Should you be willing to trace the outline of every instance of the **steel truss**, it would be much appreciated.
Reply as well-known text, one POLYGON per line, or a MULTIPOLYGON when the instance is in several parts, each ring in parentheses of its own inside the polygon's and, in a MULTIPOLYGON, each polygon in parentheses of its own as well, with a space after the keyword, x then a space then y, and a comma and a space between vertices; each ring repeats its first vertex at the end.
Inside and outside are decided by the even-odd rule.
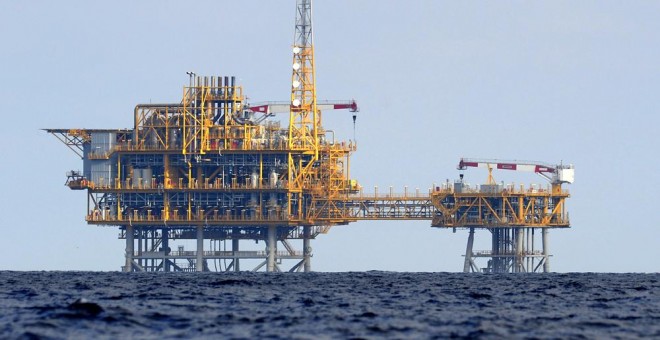
POLYGON ((548 242, 548 228, 489 228, 488 230, 491 234, 491 250, 474 251, 473 247, 475 235, 475 228, 470 228, 465 257, 463 272, 480 272, 503 273, 511 272, 516 273, 549 272, 550 268, 548 242), (488 259, 485 267, 479 267, 475 261, 480 258, 484 258, 488 259), (541 237, 542 244, 540 248, 537 248, 536 243, 539 233, 541 237))
POLYGON ((311 271, 312 250, 309 241, 325 230, 320 227, 270 227, 266 228, 240 227, 234 228, 210 227, 169 228, 161 226, 152 226, 136 227, 129 225, 120 230, 119 239, 126 239, 126 261, 121 270, 128 272, 135 271, 172 271, 191 272, 214 271, 241 271, 241 260, 263 260, 251 270, 256 271, 264 268, 268 271, 283 271, 283 261, 294 261, 288 272, 311 271), (241 250, 239 242, 248 240, 253 241, 265 241, 266 247, 265 251, 241 250), (182 245, 172 248, 180 240, 196 240, 196 248, 192 250, 186 249, 182 245), (291 243, 292 239, 302 239, 302 251, 296 250, 291 243), (232 248, 222 247, 228 240, 232 248))

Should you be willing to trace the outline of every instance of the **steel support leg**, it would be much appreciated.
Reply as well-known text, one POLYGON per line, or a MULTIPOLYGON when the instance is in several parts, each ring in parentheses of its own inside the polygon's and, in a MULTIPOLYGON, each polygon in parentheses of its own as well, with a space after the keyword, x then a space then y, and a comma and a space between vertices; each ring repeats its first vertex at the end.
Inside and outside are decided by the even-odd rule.
POLYGON ((548 272, 550 272, 549 253, 548 243, 549 241, 548 232, 547 228, 542 228, 542 238, 543 254, 544 258, 543 271, 547 273, 548 272))
POLYGON ((195 268, 197 272, 203 272, 204 270, 204 265, 203 263, 204 259, 203 252, 204 254, 203 241, 204 227, 202 226, 197 226, 197 234, 196 232, 197 240, 197 257, 196 261, 195 268))
POLYGON ((304 272, 311 272, 311 256, 312 250, 310 244, 311 231, 311 227, 307 226, 303 227, 303 250, 304 268, 304 272))
POLYGON ((515 239, 516 249, 515 266, 514 272, 523 272, 523 241, 524 237, 523 228, 516 228, 516 234, 515 239))
POLYGON ((467 273, 471 271, 471 267, 473 250, 474 234, 474 228, 470 228, 469 233, 465 256, 464 266, 463 270, 466 274, 467 273))
POLYGON ((161 243, 163 251, 163 269, 165 272, 169 272, 171 267, 170 268, 170 263, 167 257, 168 256, 170 252, 169 243, 169 236, 168 229, 164 228, 163 228, 161 232, 162 243, 161 243))
MULTIPOLYGON (((143 227, 139 227, 137 231, 137 242, 138 250, 137 252, 140 257, 143 253, 143 244, 142 239, 144 238, 144 234, 143 227)), ((138 259, 137 263, 141 268, 144 264, 142 259, 138 259)))
POLYGON ((133 226, 129 225, 130 226, 126 226, 126 244, 125 263, 124 272, 132 272, 133 268, 132 263, 133 265, 134 247, 134 230, 133 226))
POLYGON ((267 272, 272 272, 276 271, 275 266, 275 261, 277 242, 276 234, 277 230, 277 226, 268 226, 267 245, 267 272))
POLYGON ((238 235, 239 237, 239 231, 237 230, 233 230, 232 245, 232 249, 234 257, 233 264, 233 269, 236 273, 240 271, 240 267, 239 256, 238 258, 237 253, 239 250, 239 240, 238 235))
POLYGON ((492 264, 492 272, 498 273, 501 272, 501 264, 500 266, 501 259, 498 255, 500 254, 501 241, 500 240, 501 232, 501 228, 494 228, 492 234, 492 255, 495 255, 491 258, 492 264))

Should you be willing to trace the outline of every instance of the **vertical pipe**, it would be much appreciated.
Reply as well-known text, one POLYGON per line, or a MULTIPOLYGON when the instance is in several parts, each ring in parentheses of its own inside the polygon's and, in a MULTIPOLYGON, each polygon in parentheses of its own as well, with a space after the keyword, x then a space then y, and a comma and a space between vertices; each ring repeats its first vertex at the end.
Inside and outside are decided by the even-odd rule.
POLYGON ((239 256, 238 258, 237 253, 239 250, 239 237, 238 239, 239 232, 236 228, 231 232, 233 233, 232 240, 232 248, 234 259, 233 261, 234 265, 233 267, 235 272, 239 272, 240 271, 240 267, 239 256))
POLYGON ((163 228, 161 234, 162 240, 163 260, 162 258, 163 264, 163 269, 166 273, 170 271, 170 264, 168 259, 167 258, 169 254, 169 240, 167 228, 163 228))
MULTIPOLYGON (((148 247, 149 237, 149 229, 144 229, 146 228, 142 227, 143 248, 146 252, 149 252, 153 251, 152 249, 148 247)), ((149 260, 147 259, 146 258, 143 262, 144 267, 145 265, 145 270, 147 270, 146 267, 149 266, 149 260)))
POLYGON ((126 272, 132 272, 132 266, 134 251, 134 229, 132 225, 128 225, 126 228, 126 239, 125 260, 126 258, 124 270, 126 272))
MULTIPOLYGON (((226 112, 226 96, 227 98, 226 89, 226 76, 224 81, 223 77, 219 77, 220 96, 220 100, 218 106, 219 113, 218 113, 221 118, 217 123, 225 126, 227 121, 226 112)), ((226 132, 227 131, 223 130, 223 138, 222 136, 223 145, 226 149, 226 132)))
POLYGON ((497 273, 501 272, 501 257, 499 256, 501 252, 503 234, 502 233, 502 229, 500 228, 495 228, 495 233, 496 237, 494 241, 493 250, 493 254, 497 256, 493 258, 493 266, 494 272, 498 272, 497 273))
MULTIPOLYGON (((513 235, 513 228, 507 228, 503 231, 505 235, 505 241, 503 245, 505 254, 510 255, 514 253, 512 244, 513 240, 512 241, 513 235)), ((508 272, 509 266, 513 267, 513 262, 515 262, 513 257, 508 256, 508 257, 503 258, 503 271, 508 272)))
POLYGON ((465 260, 464 265, 463 272, 467 273, 471 271, 471 266, 473 250, 474 232, 474 228, 470 228, 469 233, 465 256, 465 260))
POLYGON ((515 236, 516 244, 516 268, 513 272, 522 272, 523 264, 523 241, 524 239, 523 228, 516 228, 516 238, 515 236))
MULTIPOLYGON (((506 252, 508 254, 515 254, 515 249, 514 245, 515 239, 515 229, 513 228, 507 228, 506 233, 507 233, 506 252)), ((510 256, 506 258, 508 259, 506 266, 507 271, 508 273, 508 268, 511 268, 511 272, 515 272, 516 271, 512 268, 515 267, 516 260, 515 257, 510 256)))
MULTIPOLYGON (((532 254, 529 252, 530 246, 530 228, 526 228, 525 233, 526 231, 526 242, 524 251, 528 254, 532 254)), ((529 272, 532 267, 530 267, 530 261, 532 257, 531 256, 527 256, 526 259, 526 272, 529 272)))
MULTIPOLYGON (((508 229, 501 229, 500 232, 499 243, 498 245, 499 249, 499 253, 500 255, 504 255, 507 251, 508 233, 508 229)), ((506 270, 506 263, 509 259, 505 257, 499 257, 499 272, 505 272, 506 270)))
MULTIPOLYGON (((515 245, 515 241, 516 233, 514 228, 507 228, 507 241, 506 245, 507 249, 507 254, 514 254, 516 249, 515 245)), ((516 261, 515 257, 507 257, 509 260, 507 264, 507 268, 511 267, 511 272, 515 272, 516 271, 512 268, 515 266, 516 261)))
POLYGON ((490 270, 493 272, 497 271, 496 270, 496 259, 495 255, 498 253, 497 250, 497 246, 498 230, 497 228, 493 228, 492 230, 491 228, 491 256, 492 254, 490 261, 490 270))
MULTIPOLYGON (((138 250, 138 254, 140 257, 143 253, 142 236, 143 238, 143 227, 139 228, 138 227, 138 232, 137 236, 138 236, 137 240, 138 250)), ((141 267, 142 266, 144 265, 142 259, 138 259, 138 263, 141 267)))
MULTIPOLYGON (((158 251, 155 246, 156 242, 156 229, 151 229, 150 232, 151 232, 151 236, 149 239, 145 240, 145 244, 148 246, 147 244, 150 240, 150 243, 151 247, 147 249, 151 249, 152 253, 158 251)), ((153 256, 151 260, 151 265, 152 271, 156 271, 156 260, 153 256)))
POLYGON ((304 227, 303 228, 303 248, 304 268, 304 272, 311 272, 311 254, 312 250, 310 246, 311 228, 310 226, 306 226, 304 227))
MULTIPOLYGON (((534 253, 535 251, 535 228, 531 228, 531 252, 534 253)), ((533 271, 535 267, 535 257, 532 257, 531 260, 531 267, 533 271)))
POLYGON ((501 248, 503 247, 502 242, 504 242, 506 236, 504 232, 506 230, 499 228, 497 230, 497 244, 496 242, 495 246, 497 249, 497 260, 494 262, 497 264, 496 268, 496 272, 501 274, 502 270, 502 258, 498 255, 502 254, 503 249, 501 248))
MULTIPOLYGON (((507 228, 501 228, 500 232, 499 241, 498 248, 499 246, 499 254, 504 255, 507 253, 509 229, 507 228)), ((499 268, 498 272, 506 272, 507 267, 507 263, 510 258, 506 257, 499 257, 499 268)))
MULTIPOLYGON (((227 88, 228 92, 227 91, 228 105, 228 110, 226 114, 226 120, 230 120, 233 121, 234 105, 233 97, 234 91, 233 92, 234 81, 234 77, 231 77, 232 80, 231 83, 227 82, 227 88)), ((227 77, 224 79, 227 81, 227 77)))
POLYGON ((544 257, 543 272, 550 272, 549 253, 548 243, 549 241, 548 232, 547 228, 542 228, 542 237, 543 255, 544 257))
POLYGON ((203 260, 204 262, 203 251, 204 253, 203 242, 204 238, 203 237, 203 226, 197 226, 197 256, 195 268, 197 272, 202 272, 204 271, 204 267, 203 260))
POLYGON ((275 270, 276 243, 276 236, 277 226, 269 226, 267 234, 267 272, 274 272, 275 270))

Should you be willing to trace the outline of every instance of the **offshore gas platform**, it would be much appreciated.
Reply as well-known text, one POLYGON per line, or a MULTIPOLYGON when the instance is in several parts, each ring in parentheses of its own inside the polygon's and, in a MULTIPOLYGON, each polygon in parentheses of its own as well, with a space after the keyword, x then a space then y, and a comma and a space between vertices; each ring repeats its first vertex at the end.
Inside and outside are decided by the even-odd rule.
POLYGON ((126 242, 124 271, 241 271, 241 260, 256 259, 258 264, 249 270, 284 271, 311 271, 311 240, 335 226, 362 220, 430 220, 432 227, 469 230, 464 266, 464 272, 524 272, 549 271, 548 229, 570 227, 564 201, 570 196, 561 184, 573 182, 574 170, 571 165, 549 165, 531 162, 461 159, 458 168, 483 167, 490 171, 487 184, 472 187, 460 179, 433 187, 427 191, 368 193, 350 175, 350 155, 358 149, 354 141, 338 141, 322 124, 322 110, 343 109, 358 112, 356 101, 318 101, 316 93, 311 0, 297 0, 290 101, 248 104, 242 88, 233 77, 201 77, 191 72, 180 103, 140 104, 134 108, 134 127, 130 129, 44 129, 59 139, 83 160, 83 171, 68 171, 66 185, 73 190, 86 190, 88 197, 86 222, 96 226, 119 226, 120 238, 126 242), (532 171, 546 177, 550 182, 547 187, 497 184, 492 177, 492 169, 532 171), (486 251, 473 251, 475 229, 485 229, 491 232, 492 248, 486 251), (264 251, 241 250, 241 241, 265 241, 264 251), (279 112, 289 112, 288 126, 272 118, 279 112), (196 248, 190 251, 178 243, 184 240, 196 240, 196 248), (209 264, 220 260, 229 263, 219 269, 209 264), (296 250, 292 240, 302 240, 302 251, 296 250), (486 266, 479 267, 475 260, 486 257, 486 266), (283 267, 286 260, 292 264, 287 268, 283 267))

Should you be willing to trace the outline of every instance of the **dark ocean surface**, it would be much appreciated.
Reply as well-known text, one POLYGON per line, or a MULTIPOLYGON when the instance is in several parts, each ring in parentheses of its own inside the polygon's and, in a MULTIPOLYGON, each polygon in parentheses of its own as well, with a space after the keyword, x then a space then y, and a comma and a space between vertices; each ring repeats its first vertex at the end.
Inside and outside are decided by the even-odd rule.
POLYGON ((346 273, 181 273, 9 272, 0 272, 0 338, 340 338, 627 338, 660 338, 660 274, 479 274, 362 272, 346 273))

